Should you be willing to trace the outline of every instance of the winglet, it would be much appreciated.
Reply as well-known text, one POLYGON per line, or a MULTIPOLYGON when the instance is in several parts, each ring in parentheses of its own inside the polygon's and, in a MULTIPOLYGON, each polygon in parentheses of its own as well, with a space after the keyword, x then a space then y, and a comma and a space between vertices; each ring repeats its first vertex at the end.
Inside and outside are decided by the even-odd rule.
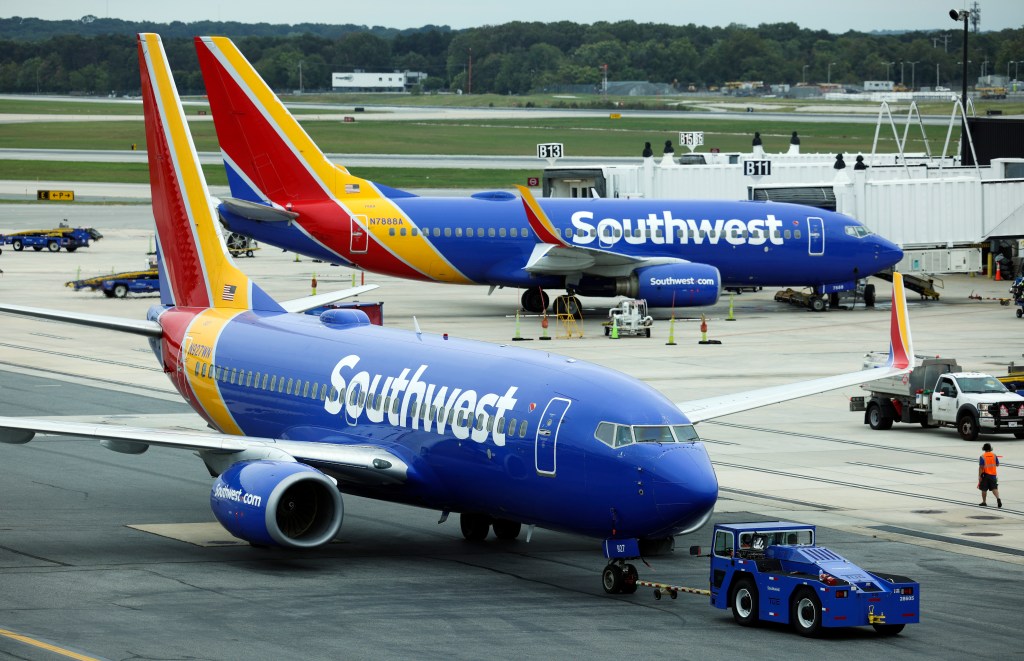
POLYGON ((899 369, 905 369, 913 366, 913 350, 906 299, 902 274, 895 272, 893 276, 893 288, 890 333, 890 351, 887 365, 899 369))
POLYGON ((520 185, 516 185, 521 195, 524 208, 529 223, 534 232, 543 243, 553 244, 568 247, 569 245, 559 235, 558 231, 553 225, 529 189, 520 185))

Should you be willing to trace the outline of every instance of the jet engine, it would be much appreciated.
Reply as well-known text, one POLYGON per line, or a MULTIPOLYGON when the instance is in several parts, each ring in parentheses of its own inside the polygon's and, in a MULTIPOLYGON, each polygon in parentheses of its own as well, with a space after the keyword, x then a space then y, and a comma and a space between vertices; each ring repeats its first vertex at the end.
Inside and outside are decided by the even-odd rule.
POLYGON ((218 477, 211 491, 211 507, 218 521, 234 536, 253 544, 294 548, 312 548, 328 543, 335 537, 342 523, 344 509, 341 496, 332 480, 316 469, 302 463, 260 460, 240 462, 231 466, 218 477))
POLYGON ((704 306, 712 305, 718 301, 721 285, 721 279, 718 269, 707 264, 691 263, 676 263, 642 267, 635 270, 629 276, 612 279, 584 277, 574 289, 579 294, 590 296, 622 296, 645 299, 651 308, 704 306))

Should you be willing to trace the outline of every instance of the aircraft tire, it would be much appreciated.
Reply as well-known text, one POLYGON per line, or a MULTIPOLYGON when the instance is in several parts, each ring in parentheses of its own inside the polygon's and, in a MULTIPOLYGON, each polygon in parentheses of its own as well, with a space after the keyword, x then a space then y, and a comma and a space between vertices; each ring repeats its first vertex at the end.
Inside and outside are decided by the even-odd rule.
POLYGON ((465 512, 460 515, 460 528, 465 539, 469 541, 484 541, 487 537, 489 533, 491 525, 491 518, 483 514, 469 512, 465 512))
POLYGON ((876 290, 874 284, 867 284, 864 288, 863 299, 866 307, 874 307, 876 300, 876 290))
POLYGON ((624 584, 624 576, 622 567, 614 563, 606 565, 602 573, 602 584, 604 591, 608 594, 618 594, 622 593, 624 584))
POLYGON ((625 564, 623 567, 623 586, 621 592, 624 594, 634 594, 637 590, 638 573, 636 567, 631 564, 625 564))
POLYGON ((494 519, 491 525, 495 535, 499 540, 511 541, 517 539, 521 531, 522 524, 520 522, 501 519, 494 519))
POLYGON ((522 307, 528 312, 535 313, 541 313, 548 309, 550 301, 549 297, 540 287, 533 287, 524 291, 521 298, 522 307))

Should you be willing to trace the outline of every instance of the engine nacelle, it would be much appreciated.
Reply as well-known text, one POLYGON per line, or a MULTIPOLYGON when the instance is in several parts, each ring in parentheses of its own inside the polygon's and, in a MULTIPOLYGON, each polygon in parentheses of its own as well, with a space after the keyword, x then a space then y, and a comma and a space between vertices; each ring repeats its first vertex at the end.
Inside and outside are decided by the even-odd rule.
POLYGON ((316 469, 302 463, 260 460, 239 462, 231 466, 218 477, 211 491, 211 508, 218 521, 234 536, 253 544, 294 548, 312 548, 328 543, 335 537, 342 523, 344 509, 341 496, 332 480, 316 469))
POLYGON ((655 308, 704 306, 713 305, 718 301, 721 288, 721 277, 717 268, 704 264, 688 263, 690 264, 668 264, 637 269, 629 279, 631 292, 624 294, 633 298, 645 299, 650 307, 655 308))

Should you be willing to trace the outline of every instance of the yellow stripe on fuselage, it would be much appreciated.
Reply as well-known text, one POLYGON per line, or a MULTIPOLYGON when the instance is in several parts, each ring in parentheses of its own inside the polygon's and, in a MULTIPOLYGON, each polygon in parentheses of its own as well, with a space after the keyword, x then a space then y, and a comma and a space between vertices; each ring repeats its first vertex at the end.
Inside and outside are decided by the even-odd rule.
POLYGON ((154 88, 157 90, 164 133, 171 150, 179 185, 196 238, 210 290, 211 305, 239 309, 250 309, 248 279, 227 257, 222 240, 216 229, 211 211, 209 192, 197 159, 195 149, 158 35, 145 34, 154 88), (225 285, 235 286, 233 300, 225 301, 222 295, 225 285))
POLYGON ((185 336, 184 369, 194 396, 207 413, 210 419, 222 432, 239 435, 243 433, 226 406, 220 391, 220 383, 215 379, 214 369, 217 353, 217 344, 226 325, 242 311, 238 310, 209 309, 200 313, 190 324, 185 336))

